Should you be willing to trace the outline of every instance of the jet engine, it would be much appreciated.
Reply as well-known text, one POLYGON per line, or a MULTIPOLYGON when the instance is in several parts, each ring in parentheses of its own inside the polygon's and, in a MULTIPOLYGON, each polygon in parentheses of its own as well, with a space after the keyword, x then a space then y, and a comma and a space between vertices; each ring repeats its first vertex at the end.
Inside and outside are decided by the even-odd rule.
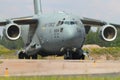
POLYGON ((104 25, 100 30, 100 36, 103 40, 108 41, 112 41, 116 39, 117 34, 117 30, 115 26, 111 25, 104 25))
POLYGON ((21 30, 20 26, 14 23, 9 23, 11 24, 7 24, 4 31, 5 36, 10 40, 15 40, 19 39, 19 38, 21 34, 21 30))

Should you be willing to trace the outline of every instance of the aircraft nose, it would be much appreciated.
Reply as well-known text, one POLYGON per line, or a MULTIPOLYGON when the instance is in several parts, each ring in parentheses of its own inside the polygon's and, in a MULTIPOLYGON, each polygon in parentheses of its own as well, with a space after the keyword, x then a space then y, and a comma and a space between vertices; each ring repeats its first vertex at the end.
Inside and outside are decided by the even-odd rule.
POLYGON ((76 27, 71 27, 73 28, 69 28, 68 33, 68 37, 72 39, 73 39, 79 36, 79 34, 76 27))
POLYGON ((65 30, 64 38, 67 44, 67 46, 71 46, 69 45, 73 46, 76 46, 77 44, 80 45, 83 41, 85 36, 83 27, 81 26, 76 25, 74 26, 67 26, 65 30))
POLYGON ((73 39, 80 36, 81 32, 80 34, 81 30, 78 26, 68 26, 70 27, 66 28, 66 31, 68 39, 73 39))

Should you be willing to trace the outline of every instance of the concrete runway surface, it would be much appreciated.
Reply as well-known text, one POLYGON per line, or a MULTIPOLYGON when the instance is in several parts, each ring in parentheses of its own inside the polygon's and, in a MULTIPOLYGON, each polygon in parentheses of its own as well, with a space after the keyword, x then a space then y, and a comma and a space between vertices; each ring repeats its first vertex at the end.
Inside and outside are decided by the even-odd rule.
POLYGON ((112 73, 113 74, 120 73, 120 61, 94 61, 96 62, 92 61, 82 61, 78 60, 72 61, 74 60, 67 60, 69 61, 65 60, 19 60, 15 59, 17 60, 0 60, 0 76, 43 76, 60 75, 84 75, 88 74, 86 75, 99 74, 97 75, 102 74, 108 74, 112 73))

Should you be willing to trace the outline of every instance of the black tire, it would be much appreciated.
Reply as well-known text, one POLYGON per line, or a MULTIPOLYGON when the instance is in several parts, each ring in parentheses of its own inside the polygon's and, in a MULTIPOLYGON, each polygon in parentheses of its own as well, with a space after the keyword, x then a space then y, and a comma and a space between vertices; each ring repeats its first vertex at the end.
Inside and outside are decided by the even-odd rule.
POLYGON ((32 55, 32 59, 38 59, 38 55, 37 54, 33 54, 35 55, 32 55))
POLYGON ((81 60, 79 59, 84 60, 85 60, 85 55, 83 55, 83 50, 79 50, 81 51, 74 52, 72 55, 72 59, 77 60, 81 60))
POLYGON ((18 56, 18 59, 30 59, 30 56, 25 53, 24 53, 21 51, 18 56))
POLYGON ((25 55, 25 59, 30 59, 30 56, 26 54, 25 55))
POLYGON ((72 59, 75 60, 79 60, 80 59, 80 55, 79 54, 74 52, 72 55, 72 59))
POLYGON ((20 52, 18 56, 18 59, 24 59, 25 57, 24 53, 20 52))

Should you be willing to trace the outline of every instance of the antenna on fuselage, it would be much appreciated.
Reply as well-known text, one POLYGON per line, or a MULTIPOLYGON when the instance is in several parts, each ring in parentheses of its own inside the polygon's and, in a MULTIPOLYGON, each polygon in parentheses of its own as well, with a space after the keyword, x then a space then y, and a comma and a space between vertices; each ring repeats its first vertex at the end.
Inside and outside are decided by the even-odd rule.
POLYGON ((34 12, 37 16, 38 15, 42 14, 42 7, 41 0, 34 0, 34 12))

